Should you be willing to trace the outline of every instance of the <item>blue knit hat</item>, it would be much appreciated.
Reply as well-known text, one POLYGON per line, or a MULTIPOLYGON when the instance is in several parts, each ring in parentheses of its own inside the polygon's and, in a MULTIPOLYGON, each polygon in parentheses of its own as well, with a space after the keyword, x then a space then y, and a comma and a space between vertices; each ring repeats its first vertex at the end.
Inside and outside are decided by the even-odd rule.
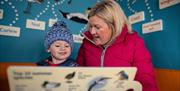
POLYGON ((48 50, 52 43, 58 40, 66 41, 70 45, 71 49, 73 48, 73 44, 74 40, 73 42, 73 36, 69 29, 67 27, 65 23, 66 22, 61 21, 57 21, 51 28, 47 33, 45 37, 45 42, 44 43, 46 50, 48 50))

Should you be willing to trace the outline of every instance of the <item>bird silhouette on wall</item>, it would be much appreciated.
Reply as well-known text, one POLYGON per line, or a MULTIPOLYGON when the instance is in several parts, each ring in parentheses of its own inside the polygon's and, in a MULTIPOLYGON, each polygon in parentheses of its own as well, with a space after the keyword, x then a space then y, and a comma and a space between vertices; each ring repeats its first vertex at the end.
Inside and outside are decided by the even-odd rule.
POLYGON ((107 80, 112 78, 106 77, 102 77, 98 79, 97 79, 89 86, 88 91, 91 91, 95 86, 102 85, 100 86, 105 85, 106 81, 107 80))
POLYGON ((69 4, 73 3, 72 2, 72 0, 69 0, 68 3, 69 4))
POLYGON ((60 0, 55 0, 53 1, 58 2, 60 0))
POLYGON ((66 79, 68 80, 65 82, 69 83, 72 83, 71 79, 74 78, 75 74, 75 70, 74 72, 70 73, 65 76, 65 80, 66 79))
MULTIPOLYGON (((88 17, 87 19, 88 14, 79 13, 77 12, 78 13, 73 13, 65 12, 59 9, 59 11, 63 16, 65 18, 71 20, 75 22, 86 24, 88 23, 88 17)), ((89 7, 88 10, 90 9, 89 7)))
POLYGON ((44 84, 43 82, 42 86, 45 90, 46 91, 50 91, 54 88, 58 87, 62 84, 61 83, 55 82, 44 81, 44 84))
POLYGON ((41 4, 44 0, 27 0, 28 3, 27 4, 26 8, 23 12, 26 14, 29 14, 31 10, 32 4, 35 3, 41 4))

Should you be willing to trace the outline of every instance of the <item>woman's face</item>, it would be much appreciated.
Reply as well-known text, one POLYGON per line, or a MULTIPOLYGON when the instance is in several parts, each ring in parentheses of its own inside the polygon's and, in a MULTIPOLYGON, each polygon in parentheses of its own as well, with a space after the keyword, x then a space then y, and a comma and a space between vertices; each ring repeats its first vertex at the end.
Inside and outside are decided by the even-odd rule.
POLYGON ((108 27, 107 23, 102 19, 96 16, 93 16, 89 18, 89 23, 88 21, 89 25, 89 29, 88 29, 90 33, 93 37, 93 42, 97 45, 104 45, 108 42, 109 42, 110 39, 112 34, 112 30, 108 27))

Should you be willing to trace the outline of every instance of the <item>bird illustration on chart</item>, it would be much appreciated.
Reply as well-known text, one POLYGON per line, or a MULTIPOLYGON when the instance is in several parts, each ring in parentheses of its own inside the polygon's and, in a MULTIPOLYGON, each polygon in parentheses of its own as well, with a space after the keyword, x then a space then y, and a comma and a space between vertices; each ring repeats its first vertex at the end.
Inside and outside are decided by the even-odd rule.
POLYGON ((121 71, 115 75, 119 76, 118 80, 114 82, 116 82, 120 80, 128 80, 129 77, 127 73, 124 72, 126 71, 121 71))
POLYGON ((68 80, 65 82, 69 83, 72 83, 71 78, 72 80, 75 76, 75 72, 76 74, 75 70, 74 72, 70 73, 65 76, 65 80, 66 79, 68 80))
POLYGON ((105 86, 105 84, 106 84, 108 79, 112 79, 108 77, 102 77, 95 79, 92 83, 92 85, 91 83, 88 89, 88 91, 92 91, 93 89, 98 88, 105 86))
POLYGON ((113 82, 116 83, 117 83, 117 87, 123 88, 124 86, 123 85, 125 80, 126 82, 129 78, 128 74, 123 70, 124 71, 121 71, 116 74, 118 77, 119 78, 115 81, 113 82))
POLYGON ((44 81, 42 85, 42 86, 45 90, 46 91, 53 91, 51 90, 58 87, 62 84, 58 82, 54 82, 44 81))

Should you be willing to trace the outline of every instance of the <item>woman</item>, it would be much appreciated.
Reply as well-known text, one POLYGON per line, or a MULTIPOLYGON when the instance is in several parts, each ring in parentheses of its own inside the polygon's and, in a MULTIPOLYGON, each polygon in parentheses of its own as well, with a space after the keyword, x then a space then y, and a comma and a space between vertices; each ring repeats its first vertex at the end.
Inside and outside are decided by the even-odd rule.
POLYGON ((138 34, 132 30, 131 26, 126 17, 123 11, 119 5, 113 0, 104 0, 104 1, 97 3, 91 10, 88 16, 89 21, 88 22, 88 27, 86 32, 82 34, 85 37, 78 53, 77 60, 78 64, 81 66, 91 66, 95 67, 99 66, 104 67, 137 67, 137 73, 135 77, 135 80, 139 81, 142 85, 143 87, 143 91, 157 91, 153 66, 151 61, 151 57, 148 51, 145 46, 142 38, 138 36, 138 34))

